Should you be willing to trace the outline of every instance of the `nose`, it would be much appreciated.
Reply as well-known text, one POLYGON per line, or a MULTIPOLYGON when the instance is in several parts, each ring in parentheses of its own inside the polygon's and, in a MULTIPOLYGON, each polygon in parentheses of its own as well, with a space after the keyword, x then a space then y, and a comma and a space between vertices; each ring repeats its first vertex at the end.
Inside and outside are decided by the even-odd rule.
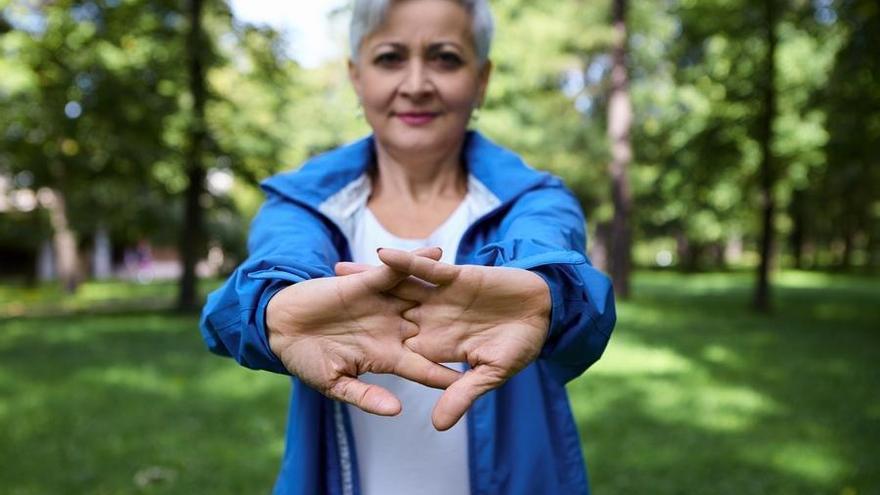
POLYGON ((433 90, 433 86, 430 79, 430 75, 422 61, 418 59, 415 59, 408 64, 402 81, 400 87, 401 94, 408 97, 416 100, 423 99, 431 94, 433 90))

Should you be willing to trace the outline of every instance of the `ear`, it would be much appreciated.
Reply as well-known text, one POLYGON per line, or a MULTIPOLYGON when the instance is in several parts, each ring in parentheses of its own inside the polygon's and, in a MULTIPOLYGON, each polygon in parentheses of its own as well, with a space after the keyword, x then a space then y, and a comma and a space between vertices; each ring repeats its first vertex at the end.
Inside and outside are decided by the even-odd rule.
POLYGON ((482 105, 484 101, 493 67, 491 60, 486 60, 478 75, 478 100, 477 98, 478 105, 482 105))
POLYGON ((356 93, 359 100, 361 100, 362 94, 362 85, 360 77, 360 71, 357 63, 350 59, 348 61, 348 76, 353 88, 356 93))

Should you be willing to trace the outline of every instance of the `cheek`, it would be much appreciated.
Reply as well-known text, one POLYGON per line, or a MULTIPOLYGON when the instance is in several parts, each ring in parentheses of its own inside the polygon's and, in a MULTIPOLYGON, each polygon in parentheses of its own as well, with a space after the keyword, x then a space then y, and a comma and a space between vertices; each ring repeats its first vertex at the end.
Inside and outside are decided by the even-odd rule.
POLYGON ((450 81, 445 86, 446 90, 444 100, 450 108, 459 111, 469 112, 477 102, 478 94, 478 86, 476 81, 469 79, 463 80, 459 79, 450 81))
POLYGON ((363 80, 361 100, 366 109, 375 110, 380 110, 388 105, 394 97, 397 82, 387 77, 370 77, 363 80))

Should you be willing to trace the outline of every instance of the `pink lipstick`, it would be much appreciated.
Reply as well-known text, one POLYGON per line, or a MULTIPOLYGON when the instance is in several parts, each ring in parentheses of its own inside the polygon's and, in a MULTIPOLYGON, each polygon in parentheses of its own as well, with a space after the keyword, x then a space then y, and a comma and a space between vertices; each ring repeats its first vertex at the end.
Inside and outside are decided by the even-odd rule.
POLYGON ((412 126, 420 126, 428 124, 435 119, 438 115, 437 113, 429 112, 409 112, 405 113, 398 113, 397 117, 401 119, 405 124, 412 126))

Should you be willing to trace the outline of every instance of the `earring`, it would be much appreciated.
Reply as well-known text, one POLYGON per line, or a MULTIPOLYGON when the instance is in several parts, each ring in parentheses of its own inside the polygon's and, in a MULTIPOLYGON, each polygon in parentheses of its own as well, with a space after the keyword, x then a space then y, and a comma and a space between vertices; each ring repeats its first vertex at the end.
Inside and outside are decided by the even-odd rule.
POLYGON ((363 107, 360 101, 358 101, 358 102, 355 114, 355 118, 358 120, 363 120, 364 118, 364 112, 363 107))
POLYGON ((478 106, 473 109, 471 116, 471 121, 472 123, 476 123, 479 121, 480 117, 480 107, 478 106))

